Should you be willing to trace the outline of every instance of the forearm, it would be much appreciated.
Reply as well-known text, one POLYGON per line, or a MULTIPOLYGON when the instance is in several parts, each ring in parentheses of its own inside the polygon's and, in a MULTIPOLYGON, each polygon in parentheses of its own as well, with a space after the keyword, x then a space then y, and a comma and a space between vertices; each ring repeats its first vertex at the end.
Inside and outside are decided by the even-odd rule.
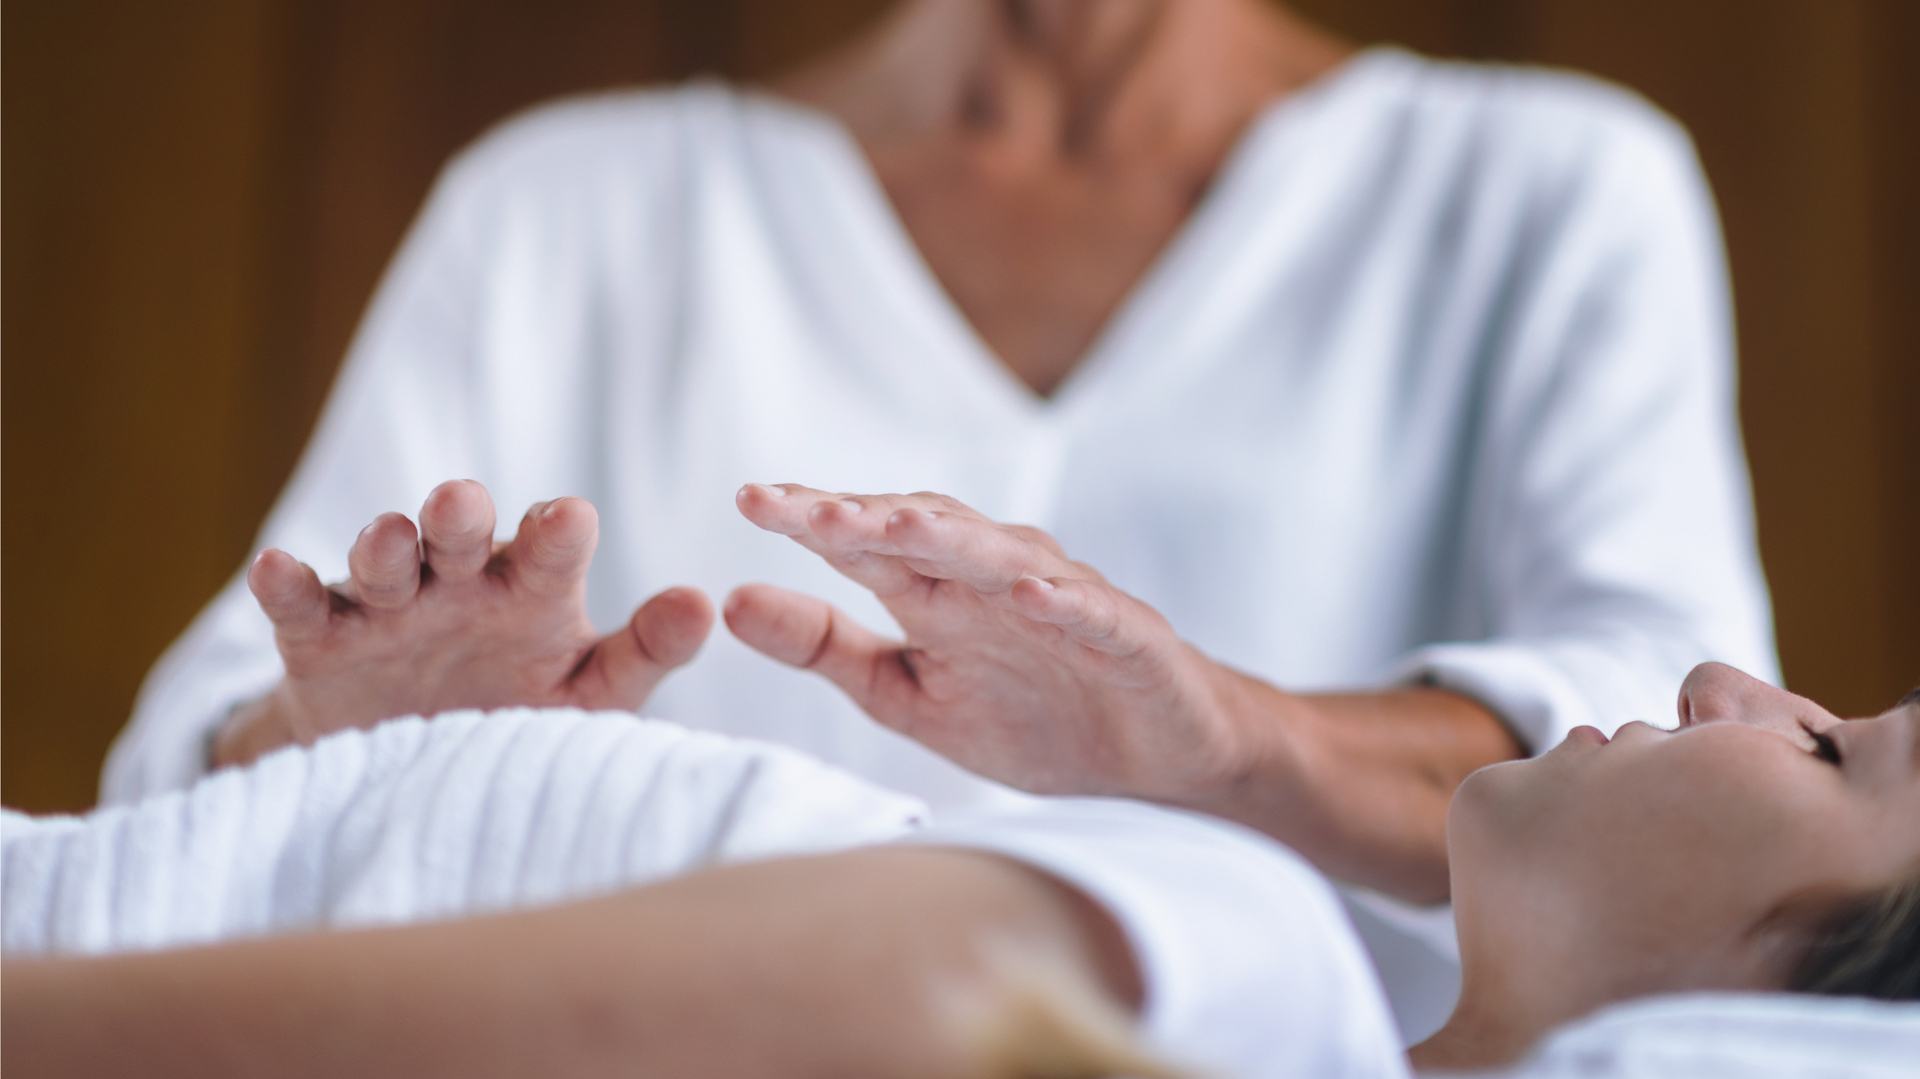
POLYGON ((1474 700, 1445 690, 1411 687, 1365 693, 1294 695, 1230 669, 1215 667, 1210 674, 1216 703, 1237 735, 1237 766, 1228 782, 1182 804, 1262 830, 1288 844, 1332 877, 1421 903, 1443 902, 1449 894, 1445 817, 1454 791, 1467 775, 1485 765, 1525 755, 1524 749, 1505 725, 1474 700))
POLYGON ((1049 877, 991 856, 951 851, 880 849, 828 857, 771 862, 716 871, 609 898, 539 911, 430 926, 299 937, 121 958, 7 963, 4 981, 5 1066, 16 1075, 435 1074, 967 1075, 977 1054, 941 1009, 941 992, 989 977, 978 944, 984 936, 1044 944, 1100 994, 1134 1005, 1140 992, 1120 934, 1095 907, 1049 877))

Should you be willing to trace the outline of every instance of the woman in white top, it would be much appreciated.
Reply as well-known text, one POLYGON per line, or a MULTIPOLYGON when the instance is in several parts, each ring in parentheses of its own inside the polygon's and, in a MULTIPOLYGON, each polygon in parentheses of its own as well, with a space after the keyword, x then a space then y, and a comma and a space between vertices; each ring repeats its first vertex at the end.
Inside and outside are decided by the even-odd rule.
MULTIPOLYGON (((889 612, 861 587, 740 521, 729 498, 743 482, 793 478, 826 490, 942 490, 993 520, 1036 525, 1138 602, 1117 632, 1174 632, 1190 646, 1163 689, 1233 737, 1202 748, 1290 743, 1287 769, 1213 756, 1178 777, 1101 775, 1096 758, 1043 776, 1017 763, 1027 745, 986 747, 1013 765, 998 776, 1034 790, 1122 792, 1198 804, 1230 776, 1266 803, 1258 823, 1342 879, 1423 903, 1446 898, 1445 805, 1459 780, 1482 764, 1552 745, 1572 727, 1658 714, 1673 682, 1700 660, 1724 659, 1771 679, 1774 665, 1734 414, 1725 282, 1710 202, 1682 133, 1630 95, 1572 77, 1428 62, 1390 49, 1358 53, 1258 0, 915 0, 848 48, 757 95, 711 86, 581 100, 515 121, 452 165, 382 287, 307 456, 261 538, 314 563, 318 577, 271 553, 251 571, 272 623, 237 580, 156 669, 106 771, 109 800, 183 786, 216 762, 399 713, 515 703, 618 706, 787 742, 944 807, 1009 801, 1011 793, 865 717, 833 687, 716 633, 693 663, 716 597, 753 580, 825 599, 854 621, 884 628, 889 612), (492 554, 493 507, 473 476, 508 510, 535 503, 515 542, 492 554)), ((1076 703, 973 667, 986 699, 1048 703, 1015 719, 1043 740, 1056 712, 1098 711, 1144 677, 1119 661, 1076 703)), ((983 655, 1021 647, 983 621, 966 647, 983 655)), ((936 746, 978 769, 982 755, 936 746)))
MULTIPOLYGON (((1038 1076, 1171 1075, 1154 1054, 1217 1076, 1403 1076, 1406 1068, 1487 1069, 1517 1059, 1547 1031, 1613 1001, 1682 990, 1793 990, 1920 999, 1920 692, 1881 716, 1850 722, 1723 666, 1705 665, 1682 685, 1677 731, 1629 723, 1613 738, 1583 727, 1541 758, 1484 768, 1463 784, 1448 821, 1454 896, 1465 968, 1464 994, 1449 1023, 1402 1059, 1377 992, 1327 885, 1289 853, 1233 828, 1133 804, 1068 802, 936 827, 913 844, 720 869, 601 899, 436 925, 311 935, 108 959, 8 959, 4 988, 6 1066, 21 1075, 421 1074, 1038 1076), (1140 1013, 1144 1051, 1112 1016, 1140 1013)), ((87 849, 64 871, 82 901, 87 849)), ((89 826, 115 828, 114 810, 89 826)))

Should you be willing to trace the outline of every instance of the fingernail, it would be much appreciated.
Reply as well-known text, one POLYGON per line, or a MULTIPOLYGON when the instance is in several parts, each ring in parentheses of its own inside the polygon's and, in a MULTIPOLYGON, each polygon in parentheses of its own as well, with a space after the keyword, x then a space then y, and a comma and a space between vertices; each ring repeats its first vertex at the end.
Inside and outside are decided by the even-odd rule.
POLYGON ((1031 576, 1029 576, 1024 579, 1034 582, 1043 589, 1050 591, 1056 588, 1049 580, 1031 576))
POLYGON ((858 513, 863 511, 863 507, 860 503, 848 500, 840 500, 837 504, 850 513, 858 513))

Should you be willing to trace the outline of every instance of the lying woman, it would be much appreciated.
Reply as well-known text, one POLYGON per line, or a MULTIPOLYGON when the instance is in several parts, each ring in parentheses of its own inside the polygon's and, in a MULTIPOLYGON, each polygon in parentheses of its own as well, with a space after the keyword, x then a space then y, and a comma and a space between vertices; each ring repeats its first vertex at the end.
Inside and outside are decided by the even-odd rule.
MULTIPOLYGON (((36 876, 58 899, 36 917, 51 925, 74 905, 138 922, 141 896, 115 904, 90 875, 102 865, 166 843, 206 784, 304 782, 292 824, 351 848, 355 836, 413 824, 404 857, 367 868, 377 892, 449 853, 419 839, 462 803, 521 841, 503 859, 524 867, 566 845, 539 822, 565 817, 568 785, 537 793, 526 821, 514 817, 517 751, 499 750, 478 786, 431 773, 420 798, 377 776, 344 793, 302 763, 327 755, 373 759, 372 741, 404 735, 427 747, 397 771, 425 768, 433 743, 565 726, 551 715, 401 722, 284 751, 194 789, 77 822, 8 820, 4 1058, 10 1074, 616 1074, 949 1076, 1159 1074, 1168 1069, 1101 1025, 1102 1008, 1136 1016, 1153 1055, 1212 1074, 1394 1076, 1415 1069, 1491 1068, 1516 1060, 1547 1031, 1614 1001, 1686 990, 1792 990, 1910 1000, 1920 996, 1920 693, 1877 717, 1848 721, 1724 666, 1704 665, 1683 683, 1675 731, 1629 722, 1612 739, 1583 727, 1542 757, 1485 767, 1462 784, 1447 821, 1452 887, 1464 968, 1463 994, 1447 1026, 1400 1057, 1382 999, 1327 884, 1288 851, 1229 824, 1133 803, 1066 799, 1008 815, 949 821, 902 841, 826 855, 755 860, 595 898, 433 924, 304 934, 128 956, 25 958, 34 931, 15 892, 36 876)), ((888 812, 911 832, 913 810, 838 774, 807 779, 784 804, 725 794, 727 814, 766 821, 813 812, 805 788, 881 832, 888 812)), ((316 894, 311 921, 329 922, 324 850, 252 869, 253 888, 316 894)), ((487 880, 499 851, 480 851, 452 868, 461 881, 487 880)), ((216 906, 240 875, 204 886, 216 906)), ((591 738, 582 755, 618 757, 591 738)))

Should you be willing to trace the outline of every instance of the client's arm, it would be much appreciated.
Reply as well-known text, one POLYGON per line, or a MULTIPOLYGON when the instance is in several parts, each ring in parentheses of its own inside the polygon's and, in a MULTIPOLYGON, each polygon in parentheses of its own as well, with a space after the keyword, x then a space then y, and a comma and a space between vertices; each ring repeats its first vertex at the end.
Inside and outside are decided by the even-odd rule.
POLYGON ((738 496, 742 512, 761 527, 790 536, 877 594, 907 632, 904 644, 871 633, 819 601, 762 585, 740 589, 727 601, 726 619, 737 636, 779 660, 818 670, 877 719, 982 774, 1034 792, 1125 795, 1201 810, 1256 827, 1278 838, 1333 876, 1423 902, 1447 898, 1446 812, 1454 787, 1481 765, 1521 755, 1522 748, 1501 721, 1468 697, 1427 687, 1332 695, 1291 694, 1214 662, 1181 640, 1159 612, 1107 584, 1093 568, 1067 559, 1054 539, 1035 529, 997 524, 942 495, 838 496, 805 488, 748 486, 738 496))
MULTIPOLYGON (((597 900, 529 912, 429 926, 312 935, 128 957, 7 962, 3 984, 4 1066, 9 1075, 456 1075, 953 1076, 1017 1074, 967 994, 994 983, 993 940, 1039 953, 1098 999, 1137 1010, 1143 991, 1119 928, 1097 906, 1049 877, 993 855, 951 850, 892 848, 727 868, 597 900)), ((1087 1075, 1133 1063, 1110 1057, 1088 1061, 1087 1075)))

